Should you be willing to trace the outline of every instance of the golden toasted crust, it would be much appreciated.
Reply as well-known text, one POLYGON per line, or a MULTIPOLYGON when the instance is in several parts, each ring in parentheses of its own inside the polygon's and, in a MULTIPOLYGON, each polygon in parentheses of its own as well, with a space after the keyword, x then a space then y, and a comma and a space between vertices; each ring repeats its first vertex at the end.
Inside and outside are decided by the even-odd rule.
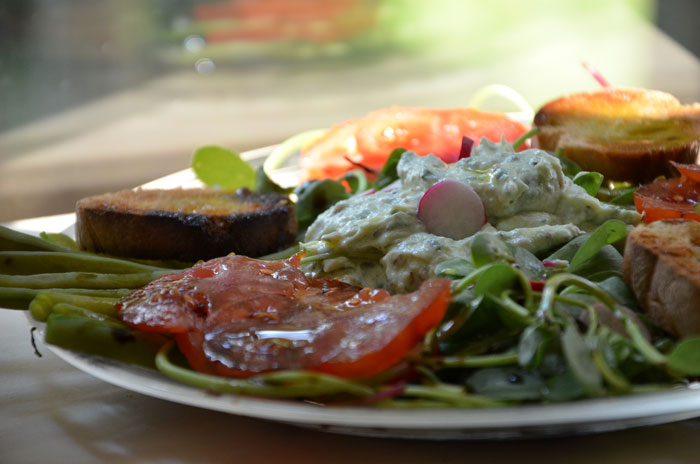
POLYGON ((700 222, 680 219, 671 219, 638 226, 628 236, 624 255, 623 274, 626 281, 635 294, 639 302, 654 323, 671 334, 680 337, 700 334, 700 222))
POLYGON ((168 259, 184 261, 194 261, 222 256, 233 253, 256 257, 276 251, 292 243, 296 239, 297 223, 294 208, 287 197, 275 194, 254 194, 247 192, 235 193, 204 189, 174 190, 128 190, 82 199, 76 204, 76 237, 80 247, 89 251, 127 257, 150 259, 168 259))
POLYGON ((534 123, 541 131, 533 140, 534 145, 547 150, 563 149, 563 154, 586 170, 601 172, 609 179, 636 182, 648 182, 661 175, 675 175, 668 162, 695 163, 700 152, 700 104, 683 105, 671 95, 662 92, 642 89, 608 89, 592 93, 580 93, 557 99, 543 106, 536 114, 534 123))

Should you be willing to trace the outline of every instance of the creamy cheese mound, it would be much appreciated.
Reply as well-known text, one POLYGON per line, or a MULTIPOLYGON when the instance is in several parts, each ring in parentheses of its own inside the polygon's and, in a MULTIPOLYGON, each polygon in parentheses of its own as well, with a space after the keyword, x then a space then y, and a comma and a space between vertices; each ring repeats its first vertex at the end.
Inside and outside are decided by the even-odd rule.
MULTIPOLYGON (((495 234, 505 241, 522 247, 533 253, 542 252, 564 244, 576 236, 592 229, 610 219, 618 219, 629 224, 637 224, 641 218, 636 212, 600 202, 564 175, 558 159, 542 150, 531 149, 516 153, 508 142, 493 143, 484 138, 470 156, 448 165, 433 155, 419 156, 412 152, 404 152, 398 166, 400 186, 370 194, 360 194, 339 202, 319 216, 306 232, 306 243, 320 243, 329 257, 304 264, 301 270, 314 277, 334 278, 358 285, 385 289, 401 293, 415 290, 421 282, 433 275, 436 265, 448 259, 469 257, 472 237, 456 240, 428 233, 417 215, 418 204, 424 193, 434 184, 445 179, 454 179, 470 185, 483 201, 487 217, 483 232, 495 234)), ((315 245, 307 245, 307 256, 313 256, 315 245)))

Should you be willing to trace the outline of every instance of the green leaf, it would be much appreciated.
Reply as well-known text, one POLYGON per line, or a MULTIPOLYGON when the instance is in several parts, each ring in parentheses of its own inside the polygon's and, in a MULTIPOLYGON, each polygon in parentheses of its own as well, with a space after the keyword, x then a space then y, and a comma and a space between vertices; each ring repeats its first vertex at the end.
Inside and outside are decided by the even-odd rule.
POLYGON ((454 297, 446 312, 451 316, 449 321, 442 325, 436 334, 441 353, 452 353, 476 341, 485 336, 491 336, 496 333, 502 328, 502 324, 495 308, 495 303, 489 298, 476 298, 469 292, 463 292, 454 297))
POLYGON ((340 182, 327 179, 323 180, 318 180, 308 181, 297 188, 294 192, 297 196, 296 212, 300 230, 305 230, 316 218, 320 214, 334 204, 339 201, 349 198, 349 194, 345 188, 340 182))
POLYGON ((601 173, 595 172, 582 171, 574 175, 573 182, 583 188, 590 196, 595 196, 603 183, 604 177, 601 173))
POLYGON ((559 148, 556 152, 547 152, 550 154, 558 158, 562 167, 563 174, 568 177, 572 178, 578 173, 582 171, 579 165, 573 161, 565 157, 563 148, 559 148))
POLYGON ((592 257, 606 245, 612 244, 625 237, 627 232, 627 228, 626 224, 618 220, 608 220, 596 229, 579 249, 570 261, 570 270, 573 272, 592 257))
POLYGON ((456 258, 439 263, 435 269, 435 275, 439 277, 445 277, 453 279, 458 279, 466 276, 472 273, 475 269, 474 265, 466 259, 456 258))
POLYGON ((533 254, 524 248, 510 244, 506 244, 511 253, 515 262, 516 267, 530 280, 544 280, 547 276, 547 272, 541 261, 533 254))
POLYGON ((269 177, 261 165, 256 171, 254 190, 255 192, 266 193, 276 193, 287 194, 291 192, 294 188, 284 188, 279 185, 269 178, 269 177))
POLYGON ((571 372, 567 372, 553 376, 546 381, 546 399, 555 402, 559 402, 570 401, 579 398, 584 395, 585 392, 581 384, 571 372))
POLYGON ((234 189, 245 187, 252 189, 255 187, 256 175, 255 170, 246 162, 242 160, 238 154, 225 148, 217 146, 206 146, 196 150, 192 158, 191 166, 199 180, 208 186, 229 189, 234 189))
POLYGON ((641 309, 635 296, 631 289, 627 285, 622 277, 616 275, 607 278, 598 283, 599 287, 619 303, 624 306, 635 311, 640 311, 641 309))
POLYGON ((602 376, 591 357, 591 352, 583 337, 576 328, 574 323, 570 323, 566 328, 561 338, 563 352, 572 373, 582 385, 587 392, 593 395, 601 395, 604 393, 602 376))
POLYGON ((608 202, 615 205, 625 206, 634 205, 634 194, 637 190, 639 186, 635 186, 629 188, 623 189, 614 197, 608 202))
POLYGON ((482 273, 476 283, 473 293, 477 296, 488 294, 499 295, 505 290, 512 288, 518 281, 517 270, 504 263, 494 263, 486 271, 482 273))
POLYGON ((518 351, 518 364, 523 367, 538 367, 542 361, 545 354, 549 349, 552 344, 552 335, 548 333, 542 325, 530 325, 524 329, 519 340, 518 351))
POLYGON ((510 250, 504 241, 492 234, 484 232, 481 232, 476 234, 472 240, 471 249, 472 261, 477 268, 495 262, 513 262, 514 260, 510 250))
POLYGON ((380 190, 398 179, 397 167, 402 154, 408 150, 402 148, 398 148, 393 150, 381 170, 377 178, 375 185, 376 189, 380 190))
MULTIPOLYGON (((575 274, 593 281, 601 281, 613 276, 621 276, 622 272, 623 258, 619 251, 612 245, 606 245, 585 262, 579 265, 573 272, 575 274)), ((586 234, 578 236, 545 259, 550 260, 561 260, 570 262, 586 241, 590 238, 591 234, 586 234)))
POLYGON ((545 385, 543 379, 537 373, 517 368, 508 368, 493 367, 478 370, 466 380, 466 384, 475 393, 497 399, 521 401, 526 400, 536 400, 542 398, 545 385))
POLYGON ((680 341, 667 357, 667 361, 670 367, 675 370, 687 375, 697 376, 700 375, 700 337, 694 337, 680 341))

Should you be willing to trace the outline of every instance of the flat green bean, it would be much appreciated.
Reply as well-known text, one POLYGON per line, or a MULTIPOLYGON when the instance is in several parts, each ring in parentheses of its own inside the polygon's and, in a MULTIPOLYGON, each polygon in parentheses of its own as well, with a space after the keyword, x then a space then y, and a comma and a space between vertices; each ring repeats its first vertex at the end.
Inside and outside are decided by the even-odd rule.
POLYGON ((23 233, 4 226, 0 226, 0 250, 5 251, 17 250, 36 251, 50 251, 71 252, 72 250, 57 244, 32 235, 23 233))
POLYGON ((66 248, 73 250, 79 250, 79 246, 73 238, 63 233, 54 233, 42 232, 39 237, 47 241, 66 248))
POLYGON ((160 271, 165 269, 133 262, 86 253, 38 251, 0 251, 0 274, 27 275, 46 273, 77 272, 88 272, 121 274, 160 271))
POLYGON ((33 318, 38 321, 46 321, 53 311, 54 306, 58 303, 66 303, 108 316, 116 316, 116 310, 115 306, 119 299, 60 293, 39 293, 30 303, 28 308, 33 318))
POLYGON ((45 342, 67 349, 104 357, 132 364, 153 368, 156 354, 161 345, 165 343, 166 339, 159 335, 140 332, 118 323, 97 320, 93 318, 82 317, 74 315, 52 314, 47 320, 45 332, 45 342))
POLYGON ((15 287, 11 288, 5 287, 0 287, 0 307, 8 309, 20 309, 24 310, 29 308, 30 303, 35 297, 41 293, 75 295, 91 297, 109 298, 116 302, 120 298, 132 293, 133 289, 95 289, 73 288, 57 288, 39 289, 15 287))
POLYGON ((51 314, 58 314, 83 317, 94 319, 105 322, 119 323, 119 319, 96 312, 91 311, 87 309, 73 304, 60 302, 54 304, 51 310, 51 314))
POLYGON ((39 289, 44 288, 89 288, 98 289, 121 288, 137 288, 145 285, 155 279, 173 271, 154 271, 125 274, 118 274, 83 272, 50 273, 29 275, 10 275, 0 274, 0 287, 18 287, 39 289))

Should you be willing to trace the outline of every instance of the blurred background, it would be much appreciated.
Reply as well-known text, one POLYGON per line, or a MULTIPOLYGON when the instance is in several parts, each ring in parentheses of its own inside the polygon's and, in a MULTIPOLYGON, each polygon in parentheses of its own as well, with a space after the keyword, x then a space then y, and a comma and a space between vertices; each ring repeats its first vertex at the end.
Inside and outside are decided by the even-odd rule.
MULTIPOLYGON (((580 65, 584 61, 594 64, 613 85, 649 87, 672 93, 683 102, 700 101, 700 37, 696 22, 700 15, 700 2, 689 0, 568 0, 491 1, 463 0, 178 0, 0 0, 0 221, 69 212, 80 197, 127 188, 187 167, 193 150, 203 145, 216 144, 240 151, 273 144, 298 132, 330 125, 389 105, 465 106, 482 86, 498 83, 512 87, 536 109, 550 99, 575 91, 594 90, 598 85, 580 65)), ((489 101, 485 109, 512 111, 505 101, 489 101)))

